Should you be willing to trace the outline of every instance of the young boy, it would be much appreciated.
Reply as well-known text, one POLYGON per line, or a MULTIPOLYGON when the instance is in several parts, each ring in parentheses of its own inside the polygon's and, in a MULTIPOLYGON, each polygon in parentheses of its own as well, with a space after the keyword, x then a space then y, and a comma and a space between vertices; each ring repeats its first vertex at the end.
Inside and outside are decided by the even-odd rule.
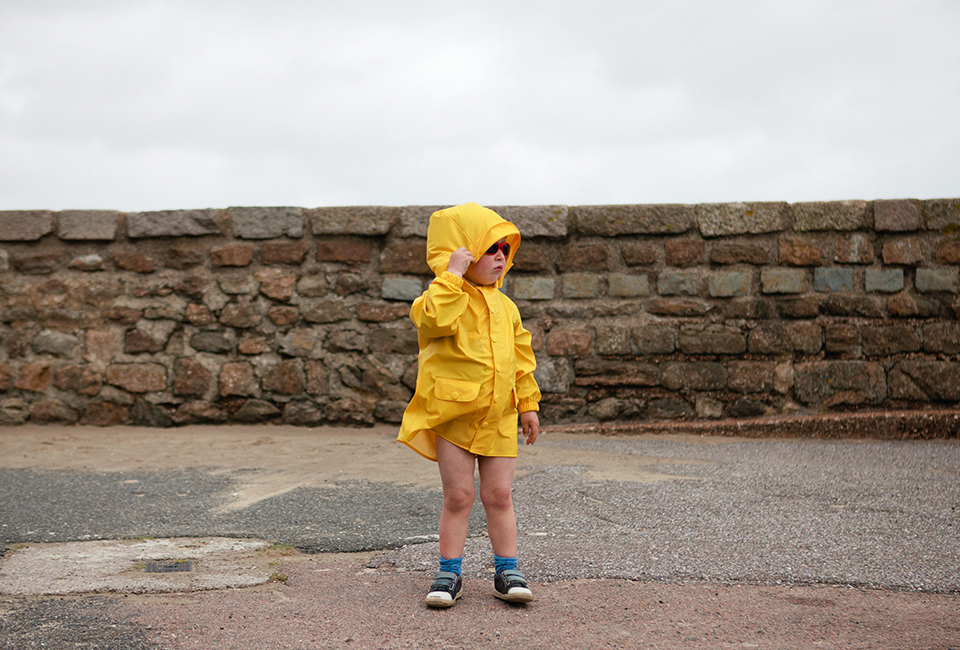
POLYGON ((517 533, 511 491, 518 447, 517 434, 519 418, 527 444, 534 444, 539 430, 538 405, 541 395, 532 373, 536 365, 529 332, 523 328, 517 306, 499 290, 521 240, 518 228, 490 210, 472 202, 433 213, 427 234, 427 262, 437 277, 412 306, 410 317, 418 329, 419 351, 416 392, 404 414, 398 440, 439 465, 443 494, 439 529, 441 562, 425 601, 429 607, 451 607, 462 594, 461 564, 474 497, 474 466, 479 468, 481 497, 495 560, 494 596, 510 602, 528 602, 534 599, 523 574, 517 571, 517 533))

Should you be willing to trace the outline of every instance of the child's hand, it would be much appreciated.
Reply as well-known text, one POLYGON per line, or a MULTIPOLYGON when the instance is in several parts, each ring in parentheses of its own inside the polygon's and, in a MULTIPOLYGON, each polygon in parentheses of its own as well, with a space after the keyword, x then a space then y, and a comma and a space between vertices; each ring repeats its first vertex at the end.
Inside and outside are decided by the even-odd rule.
POLYGON ((462 278, 464 274, 475 260, 471 252, 464 247, 460 247, 451 254, 447 269, 447 271, 457 276, 462 278))
POLYGON ((531 445, 535 443, 539 430, 539 419, 537 411, 528 411, 520 414, 520 420, 523 434, 526 439, 526 444, 531 445))

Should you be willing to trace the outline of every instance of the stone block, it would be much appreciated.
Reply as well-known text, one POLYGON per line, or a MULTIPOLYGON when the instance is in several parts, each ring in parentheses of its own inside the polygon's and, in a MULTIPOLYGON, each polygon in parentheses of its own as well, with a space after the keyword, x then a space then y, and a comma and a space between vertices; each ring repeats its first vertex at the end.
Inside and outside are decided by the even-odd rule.
POLYGON ((61 368, 55 373, 54 384, 58 389, 66 391, 70 390, 82 395, 97 395, 101 390, 103 383, 103 375, 88 366, 69 365, 61 368))
POLYGON ((765 294, 796 294, 803 293, 806 287, 806 283, 807 271, 799 269, 765 268, 761 270, 761 291, 765 294))
POLYGON ((921 347, 919 336, 913 327, 906 325, 895 325, 891 326, 864 326, 861 331, 863 355, 884 357, 892 355, 919 351, 921 347))
POLYGON ((308 305, 300 305, 304 312, 304 320, 313 323, 330 323, 337 322, 349 319, 352 316, 349 308, 342 300, 324 300, 308 305))
POLYGON ((817 243, 810 240, 790 238, 781 238, 779 241, 779 260, 781 264, 793 266, 815 266, 821 262, 821 251, 817 243))
POLYGON ((915 283, 917 291, 924 293, 944 292, 953 293, 958 293, 958 280, 960 280, 960 270, 954 268, 950 269, 942 268, 931 269, 925 268, 918 268, 916 271, 915 283))
POLYGON ((75 424, 79 418, 79 414, 76 411, 57 399, 46 399, 30 403, 29 409, 31 422, 55 422, 67 424, 75 424))
POLYGON ((227 418, 227 413, 217 405, 204 400, 197 400, 185 403, 178 407, 173 416, 174 422, 178 424, 217 424, 226 422, 227 418))
POLYGON ((751 353, 763 355, 796 352, 807 354, 814 354, 822 348, 822 329, 820 325, 815 323, 795 322, 765 324, 751 330, 748 336, 748 348, 751 353))
POLYGON ((274 418, 280 417, 282 413, 278 407, 271 403, 263 400, 255 399, 247 399, 233 417, 235 421, 249 424, 265 422, 274 418))
POLYGON ((410 308, 406 305, 402 304, 379 302, 381 303, 361 303, 355 306, 358 319, 365 322, 390 322, 409 316, 410 308))
POLYGON ((373 256, 374 246, 372 240, 358 237, 325 237, 317 241, 316 261, 324 262, 364 263, 370 261, 373 256))
POLYGON ((369 344, 371 353, 388 354, 401 354, 416 355, 419 349, 417 331, 413 329, 392 329, 381 328, 370 331, 369 344))
POLYGON ((222 354, 230 352, 233 348, 235 344, 234 337, 227 332, 221 331, 201 331, 193 335, 190 339, 190 346, 195 350, 201 352, 208 352, 214 354, 222 354))
POLYGON ((396 240, 387 245, 382 252, 380 258, 380 273, 394 273, 432 275, 432 272, 426 261, 426 240, 420 239, 406 239, 404 240, 396 240))
POLYGON ((105 377, 106 383, 118 387, 131 393, 143 393, 167 390, 167 371, 162 365, 151 363, 142 364, 115 364, 107 367, 105 377))
POLYGON ((558 256, 555 246, 541 242, 532 241, 523 241, 517 251, 513 259, 514 269, 526 272, 550 272, 554 270, 556 260, 558 256))
POLYGON ((882 300, 874 296, 867 296, 856 294, 838 294, 827 295, 821 302, 822 312, 829 315, 840 316, 852 316, 868 318, 881 318, 885 316, 882 300))
POLYGON ((530 277, 522 276, 513 278, 511 285, 511 296, 516 300, 553 300, 555 293, 555 279, 548 277, 530 277))
POLYGON ((429 224, 429 220, 432 214, 449 206, 405 206, 398 209, 396 215, 399 236, 404 237, 417 237, 426 238, 429 224))
POLYGON ((954 239, 942 241, 937 245, 935 252, 935 259, 938 264, 951 265, 955 265, 960 264, 960 240, 954 239))
POLYGON ((954 235, 960 232, 960 198, 951 199, 937 199, 922 201, 922 210, 924 226, 927 230, 939 230, 946 234, 954 235))
POLYGON ((302 208, 296 207, 230 207, 228 211, 235 236, 245 239, 274 239, 284 236, 299 238, 303 236, 304 228, 304 212, 302 208))
POLYGON ((228 266, 241 267, 248 266, 253 261, 253 245, 249 244, 232 244, 225 246, 211 248, 211 257, 215 265, 220 266, 228 266))
POLYGON ((785 202, 755 202, 747 203, 740 202, 736 203, 707 203, 696 206, 696 216, 701 234, 705 237, 709 237, 776 232, 782 230, 789 211, 789 205, 785 202))
POLYGON ((798 298, 786 298, 776 301, 777 312, 783 318, 815 318, 820 312, 820 299, 815 296, 803 296, 798 298))
POLYGON ((264 390, 284 395, 296 395, 303 392, 304 382, 302 363, 298 360, 287 360, 279 363, 268 369, 263 378, 262 385, 264 390))
POLYGON ((302 277, 297 284, 297 292, 300 296, 307 297, 320 297, 326 295, 329 291, 329 285, 324 275, 319 274, 315 275, 307 275, 302 277))
POLYGON ((865 272, 865 290, 869 293, 877 292, 888 293, 895 293, 904 289, 904 274, 902 269, 878 269, 868 268, 865 272))
POLYGON ((260 293, 274 300, 281 302, 286 302, 290 300, 298 279, 295 274, 284 274, 277 269, 261 269, 254 274, 255 279, 260 283, 260 293))
POLYGON ((672 326, 664 325, 640 325, 632 329, 631 334, 637 353, 641 355, 660 355, 673 353, 677 345, 677 332, 672 326))
POLYGON ((712 297, 734 297, 750 295, 752 283, 752 273, 731 271, 729 272, 713 272, 708 274, 707 279, 707 284, 708 294, 712 297))
POLYGON ((578 206, 571 208, 571 216, 580 234, 586 236, 616 236, 638 234, 677 234, 686 232, 695 224, 696 206, 679 204, 653 204, 651 205, 608 205, 578 206))
POLYGON ((245 362, 232 362, 223 364, 219 376, 219 393, 222 397, 233 396, 250 396, 255 394, 257 388, 256 379, 252 365, 245 362))
POLYGON ((299 328, 288 331, 279 341, 279 351, 285 355, 295 357, 306 357, 312 354, 315 349, 319 341, 317 333, 312 329, 299 328))
POLYGON ((215 219, 215 211, 207 209, 201 210, 175 210, 126 213, 128 236, 133 239, 147 238, 216 235, 222 234, 221 229, 215 219))
POLYGON ((173 391, 174 395, 195 396, 203 396, 210 387, 213 377, 212 373, 205 368, 194 358, 185 357, 177 359, 174 363, 174 374, 173 391))
POLYGON ((302 264, 308 250, 308 244, 303 241, 297 241, 295 242, 267 242, 262 245, 260 255, 263 264, 283 264, 298 265, 302 264))
POLYGON ((411 302, 417 299, 424 291, 422 281, 418 278, 384 278, 381 289, 381 297, 385 300, 394 300, 411 302))
POLYGON ((56 251, 28 253, 15 256, 12 261, 13 268, 23 274, 36 275, 48 275, 56 272, 59 268, 64 251, 58 250, 56 251))
POLYGON ((51 368, 51 362, 45 360, 26 364, 21 367, 16 381, 14 385, 16 389, 38 393, 44 391, 50 385, 53 375, 53 371, 51 368))
POLYGON ((631 298, 635 297, 646 296, 650 294, 649 279, 646 275, 634 275, 614 274, 608 277, 608 292, 610 296, 617 297, 631 298))
POLYGON ((660 295, 697 295, 699 292, 699 276, 697 271, 667 271, 659 273, 657 281, 657 290, 660 295))
POLYGON ((746 338, 739 328, 721 325, 688 325, 681 328, 679 339, 679 348, 683 353, 692 355, 711 354, 740 354, 746 351, 746 338))
POLYGON ((607 247, 602 245, 576 245, 563 248, 556 258, 556 264, 560 271, 565 272, 588 271, 600 271, 607 270, 610 265, 610 256, 607 247))
POLYGON ((119 211, 97 210, 66 210, 58 213, 58 237, 63 240, 95 240, 110 241, 115 239, 120 215, 119 211))
POLYGON ((923 349, 928 352, 939 353, 954 355, 960 354, 960 323, 950 322, 938 322, 934 323, 928 323, 923 325, 923 349))
POLYGON ((595 298, 599 296, 600 290, 600 276, 592 274, 580 273, 570 273, 562 275, 562 294, 564 298, 582 299, 595 298))
POLYGON ((79 339, 74 335, 64 332, 59 332, 48 330, 42 330, 33 341, 33 351, 39 355, 50 354, 58 357, 67 358, 71 357, 79 344, 79 339))
MULTIPOLYGON (((348 235, 381 236, 387 234, 397 220, 401 209, 393 207, 371 206, 349 206, 343 207, 317 208, 304 211, 310 223, 314 235, 348 235)), ((425 230, 420 236, 426 236, 425 230)))
POLYGON ((568 234, 568 224, 570 220, 570 208, 564 205, 534 205, 530 206, 496 206, 490 207, 503 218, 517 226, 523 238, 539 237, 554 238, 565 238, 568 234))
POLYGON ((776 362, 735 360, 727 363, 728 377, 728 389, 734 391, 742 393, 772 393, 775 387, 776 362))
POLYGON ((650 313, 663 316, 680 317, 702 317, 712 312, 716 311, 716 307, 702 300, 688 299, 656 299, 650 301, 647 308, 650 313))
POLYGON ((262 316, 256 303, 230 303, 225 306, 222 311, 220 317, 220 322, 224 325, 244 329, 254 327, 262 321, 262 316))
POLYGON ((0 211, 0 241, 36 241, 53 231, 53 212, 46 210, 14 210, 12 211, 0 211))
POLYGON ((843 201, 805 202, 793 204, 793 228, 797 231, 848 231, 869 228, 869 214, 866 201, 860 200, 843 201))
POLYGON ((894 200, 874 200, 873 205, 875 230, 879 232, 887 231, 900 232, 920 230, 921 225, 921 218, 920 201, 913 199, 898 199, 894 200))
POLYGON ((86 408, 83 416, 80 421, 80 425, 105 427, 116 426, 126 424, 131 421, 131 414, 129 408, 123 405, 105 401, 90 403, 86 408))
POLYGON ((725 367, 721 363, 698 362, 676 362, 664 364, 662 368, 661 385, 669 390, 677 391, 696 390, 721 390, 727 387, 728 373, 725 367))
POLYGON ((276 325, 281 327, 295 323, 299 318, 299 310, 297 306, 279 305, 268 308, 267 317, 276 325))
POLYGON ((595 357, 590 357, 576 361, 574 368, 575 377, 574 384, 578 386, 656 386, 659 381, 659 371, 656 365, 647 363, 599 359, 595 357))
POLYGON ((191 303, 186 306, 185 313, 185 317, 186 321, 193 325, 208 325, 216 322, 216 317, 210 309, 205 305, 191 303))
POLYGON ((827 406, 843 404, 857 405, 862 404, 881 405, 886 395, 886 376, 882 364, 862 361, 821 361, 794 365, 795 377, 794 394, 801 403, 827 406))
POLYGON ((328 388, 328 382, 326 369, 322 361, 317 360, 307 359, 304 364, 306 379, 305 389, 308 394, 313 395, 321 395, 325 394, 328 388))
POLYGON ((552 356, 587 356, 593 353, 593 333, 588 329, 555 329, 548 332, 546 347, 548 354, 552 356))
POLYGON ((884 243, 882 250, 882 257, 884 264, 890 265, 894 264, 898 265, 913 266, 920 264, 923 260, 923 252, 919 242, 914 239, 905 239, 907 240, 893 241, 884 243))
POLYGON ((597 353, 603 355, 627 355, 638 354, 633 342, 632 329, 629 323, 621 321, 601 321, 596 324, 596 341, 597 353))
POLYGON ((827 268, 821 267, 814 270, 814 289, 819 292, 825 293, 836 292, 848 292, 853 291, 853 273, 852 269, 842 268, 827 268))
POLYGON ((873 244, 869 238, 863 233, 857 233, 851 235, 838 237, 835 250, 834 261, 840 264, 872 264, 875 259, 875 252, 873 244))
POLYGON ((104 260, 100 255, 95 253, 74 258, 68 265, 72 269, 87 272, 92 272, 105 270, 104 260))
POLYGON ((892 317, 914 317, 929 318, 938 316, 940 309, 940 303, 936 300, 919 296, 915 296, 906 292, 902 292, 889 298, 887 302, 887 309, 892 317))
POLYGON ((710 259, 711 263, 728 265, 744 263, 758 265, 768 264, 772 255, 764 244, 716 242, 710 249, 710 259))
POLYGON ((0 250, 0 272, 5 272, 9 270, 9 253, 5 250, 0 250))
POLYGON ((674 239, 664 242, 665 256, 666 265, 674 267, 687 267, 700 265, 703 261, 704 247, 703 239, 674 239))
POLYGON ((113 265, 123 271, 132 271, 135 273, 153 273, 154 265, 153 257, 148 257, 142 253, 128 252, 130 253, 113 253, 113 265))
POLYGON ((860 336, 858 327, 847 323, 832 323, 825 326, 824 341, 824 349, 828 352, 833 353, 858 355, 860 348, 860 336))
POLYGON ((621 253, 625 263, 629 266, 638 266, 655 264, 658 260, 657 247, 652 244, 641 242, 626 242, 621 245, 621 253))
POLYGON ((936 401, 955 402, 960 401, 960 363, 943 361, 905 360, 897 363, 890 372, 888 378, 888 395, 889 399, 932 402, 936 401))

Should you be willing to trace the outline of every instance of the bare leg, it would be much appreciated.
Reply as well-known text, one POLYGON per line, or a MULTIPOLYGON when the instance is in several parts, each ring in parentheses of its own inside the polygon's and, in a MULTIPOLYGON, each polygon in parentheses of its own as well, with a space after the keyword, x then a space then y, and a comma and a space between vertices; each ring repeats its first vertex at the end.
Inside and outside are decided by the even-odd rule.
POLYGON ((480 480, 480 497, 486 513, 488 534, 495 554, 502 557, 517 557, 517 529, 511 491, 517 458, 507 457, 478 457, 480 480))
POLYGON ((443 502, 439 525, 440 553, 444 559, 453 559, 462 557, 469 526, 469 517, 475 497, 474 471, 476 459, 474 455, 442 438, 437 435, 436 446, 443 493, 443 502))

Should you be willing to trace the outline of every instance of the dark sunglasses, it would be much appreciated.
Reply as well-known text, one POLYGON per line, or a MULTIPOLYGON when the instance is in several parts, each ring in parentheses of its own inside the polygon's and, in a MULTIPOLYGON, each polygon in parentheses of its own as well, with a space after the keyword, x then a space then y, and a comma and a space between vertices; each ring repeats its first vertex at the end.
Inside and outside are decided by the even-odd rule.
POLYGON ((508 258, 510 251, 510 245, 504 241, 503 243, 497 242, 492 245, 485 253, 487 255, 495 255, 498 251, 502 251, 504 256, 508 258))

